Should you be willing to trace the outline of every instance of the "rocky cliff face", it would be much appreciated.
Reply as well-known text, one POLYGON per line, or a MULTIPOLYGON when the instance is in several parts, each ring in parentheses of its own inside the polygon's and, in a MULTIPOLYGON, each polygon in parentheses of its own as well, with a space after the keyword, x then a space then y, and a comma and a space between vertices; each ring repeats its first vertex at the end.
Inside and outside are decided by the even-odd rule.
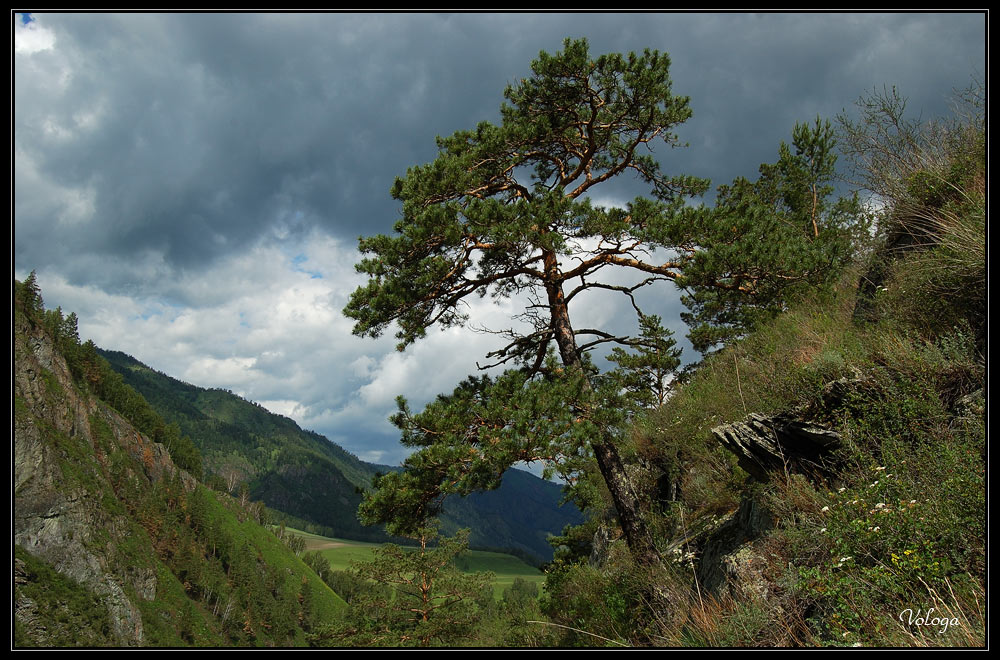
MULTIPOLYGON (((124 546, 136 543, 142 537, 116 498, 116 485, 125 480, 152 482, 177 474, 189 490, 196 482, 174 466, 165 449, 137 432, 125 419, 75 385, 68 366, 45 332, 18 313, 15 317, 14 514, 14 543, 95 593, 109 610, 113 638, 123 647, 143 644, 142 618, 137 605, 138 599, 153 600, 157 591, 156 566, 149 553, 134 553, 126 559, 124 546)), ((33 602, 19 598, 16 586, 14 614, 29 633, 41 633, 31 616, 33 602)))

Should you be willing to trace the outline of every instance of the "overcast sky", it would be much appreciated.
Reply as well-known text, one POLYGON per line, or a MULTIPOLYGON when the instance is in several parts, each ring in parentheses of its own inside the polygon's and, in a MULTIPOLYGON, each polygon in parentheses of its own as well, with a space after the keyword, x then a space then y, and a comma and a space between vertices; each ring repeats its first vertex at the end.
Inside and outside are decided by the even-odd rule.
MULTIPOLYGON (((47 305, 78 313, 81 336, 105 348, 121 350, 165 373, 199 386, 229 389, 326 436, 368 461, 397 463, 405 456, 387 419, 400 393, 417 408, 438 393, 452 390, 496 344, 493 337, 464 330, 434 331, 403 353, 393 351, 394 339, 357 339, 340 311, 362 279, 353 271, 358 236, 390 232, 400 210, 388 192, 395 177, 436 157, 434 138, 498 118, 504 86, 526 75, 540 50, 559 51, 565 37, 587 37, 593 54, 654 49, 671 54, 674 93, 689 96, 694 117, 678 129, 687 149, 657 151, 665 172, 703 176, 719 185, 741 175, 754 178, 761 162, 773 162, 796 122, 834 116, 871 89, 896 85, 923 117, 947 115, 949 96, 985 71, 986 15, 980 14, 71 14, 39 13, 27 18, 13 14, 13 271, 19 280, 35 269, 47 305)), ((617 304, 591 299, 573 310, 578 326, 620 322, 617 304)), ((676 292, 664 286, 652 302, 678 336, 684 335, 676 292)), ((471 309, 474 320, 486 326, 506 326, 518 303, 496 306, 487 301, 471 309)), ((603 203, 620 203, 642 192, 627 181, 594 194, 603 203)))

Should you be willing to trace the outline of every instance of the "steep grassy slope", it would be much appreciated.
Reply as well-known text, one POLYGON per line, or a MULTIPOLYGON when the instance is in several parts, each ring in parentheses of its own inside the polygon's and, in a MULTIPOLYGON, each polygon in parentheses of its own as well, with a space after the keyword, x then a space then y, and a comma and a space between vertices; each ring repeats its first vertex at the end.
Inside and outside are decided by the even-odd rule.
MULTIPOLYGON (((745 340, 712 356, 667 404, 633 430, 630 455, 655 468, 639 475, 645 505, 657 530, 662 565, 648 570, 635 567, 620 539, 599 549, 593 527, 583 539, 583 559, 567 557, 558 561, 546 584, 553 621, 634 645, 679 646, 981 646, 986 640, 986 370, 974 332, 959 318, 948 332, 926 334, 895 316, 886 316, 878 326, 858 327, 851 320, 856 290, 849 284, 834 294, 804 301, 745 340), (747 473, 713 433, 725 425, 738 424, 753 414, 764 417, 780 413, 833 430, 840 442, 826 469, 810 476, 789 463, 761 480, 747 473), (664 479, 673 483, 676 499, 665 496, 664 479), (593 548, 598 548, 598 562, 585 561, 593 548)), ((591 637, 568 633, 561 644, 592 645, 591 637)), ((889 283, 885 296, 900 293, 889 283)))
POLYGON ((14 368, 14 641, 17 646, 155 646, 304 645, 306 632, 320 622, 335 619, 345 604, 305 564, 229 497, 207 489, 174 464, 166 448, 137 430, 131 421, 91 393, 95 383, 73 378, 73 370, 101 377, 95 362, 67 364, 59 345, 80 348, 69 336, 54 337, 52 317, 44 315, 37 292, 26 291, 17 283, 14 316, 15 363, 14 368))
POLYGON ((263 501, 269 507, 343 535, 370 540, 386 540, 384 534, 362 527, 355 517, 359 496, 355 490, 369 478, 374 469, 320 436, 303 431, 290 419, 270 413, 261 407, 222 390, 209 390, 192 386, 152 370, 124 353, 102 350, 103 355, 131 386, 141 393, 164 418, 179 425, 183 433, 191 437, 202 454, 207 474, 215 474, 222 489, 237 493, 241 485, 247 484, 252 499, 263 501))
MULTIPOLYGON (((365 463, 319 434, 300 429, 296 423, 224 390, 208 390, 187 384, 151 369, 123 352, 101 351, 127 383, 139 391, 164 418, 179 425, 183 433, 190 436, 203 455, 206 469, 226 489, 237 491, 240 483, 247 483, 251 499, 262 501, 291 525, 333 536, 341 536, 357 540, 385 541, 389 538, 378 529, 362 527, 355 514, 361 499, 360 490, 369 487, 373 474, 393 468, 365 463)), ((547 536, 560 533, 566 525, 578 524, 583 519, 573 505, 560 506, 561 488, 523 471, 508 471, 499 490, 448 500, 442 517, 442 530, 447 533, 470 527, 472 547, 503 549, 545 560, 553 555, 547 536)))
POLYGON ((591 645, 595 634, 623 644, 665 646, 830 646, 863 647, 984 646, 987 641, 987 540, 988 396, 985 86, 973 85, 954 120, 922 122, 904 118, 905 101, 892 90, 861 99, 861 121, 842 120, 842 136, 856 176, 878 198, 877 236, 859 236, 860 259, 833 288, 801 292, 774 318, 764 320, 695 367, 667 403, 636 423, 624 447, 662 560, 658 566, 638 567, 617 535, 613 521, 595 521, 572 535, 547 578, 547 612, 554 621, 572 627, 558 643, 591 645))

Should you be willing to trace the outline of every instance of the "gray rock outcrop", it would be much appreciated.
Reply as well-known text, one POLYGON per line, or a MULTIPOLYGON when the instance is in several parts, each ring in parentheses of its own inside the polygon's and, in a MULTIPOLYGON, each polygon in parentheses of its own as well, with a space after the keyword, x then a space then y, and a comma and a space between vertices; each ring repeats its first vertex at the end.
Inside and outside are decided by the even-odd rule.
MULTIPOLYGON (((175 467, 165 448, 137 432, 128 421, 75 385, 67 364, 43 329, 17 315, 15 321, 15 404, 13 450, 14 468, 14 543, 99 596, 109 611, 113 636, 121 647, 143 645, 143 623, 138 601, 155 599, 157 584, 154 560, 124 559, 118 545, 136 529, 124 514, 106 505, 116 498, 108 464, 115 459, 122 470, 119 478, 149 483, 178 473, 187 489, 195 487, 194 478, 175 467), (103 437, 94 428, 95 423, 101 426, 103 437)), ((21 624, 31 627, 31 603, 15 603, 15 614, 21 624)))
POLYGON ((796 472, 812 475, 829 473, 834 452, 841 447, 840 434, 821 425, 803 420, 792 414, 767 415, 752 413, 742 422, 718 426, 711 431, 724 447, 736 455, 740 466, 758 480, 766 481, 771 473, 796 472))

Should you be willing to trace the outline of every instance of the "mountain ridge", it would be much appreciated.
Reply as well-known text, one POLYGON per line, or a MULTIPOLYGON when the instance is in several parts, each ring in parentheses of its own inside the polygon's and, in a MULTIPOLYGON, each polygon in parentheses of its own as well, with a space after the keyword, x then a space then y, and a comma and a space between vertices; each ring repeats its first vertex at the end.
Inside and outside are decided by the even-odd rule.
MULTIPOLYGON (((260 500, 289 524, 313 523, 315 531, 328 535, 370 541, 390 541, 383 531, 361 526, 356 514, 362 491, 369 487, 374 474, 399 468, 365 462, 319 433, 301 428, 295 421, 226 390, 201 388, 158 371, 122 351, 98 349, 128 385, 136 389, 166 421, 178 423, 182 433, 189 435, 203 457, 207 478, 219 485, 220 478, 231 492, 245 484, 252 499, 260 500)), ((553 558, 547 536, 560 534, 566 526, 580 524, 584 518, 572 504, 560 505, 562 487, 521 470, 508 471, 499 490, 446 500, 441 517, 442 531, 449 534, 468 526, 472 531, 470 543, 473 547, 510 551, 537 564, 553 558)))

